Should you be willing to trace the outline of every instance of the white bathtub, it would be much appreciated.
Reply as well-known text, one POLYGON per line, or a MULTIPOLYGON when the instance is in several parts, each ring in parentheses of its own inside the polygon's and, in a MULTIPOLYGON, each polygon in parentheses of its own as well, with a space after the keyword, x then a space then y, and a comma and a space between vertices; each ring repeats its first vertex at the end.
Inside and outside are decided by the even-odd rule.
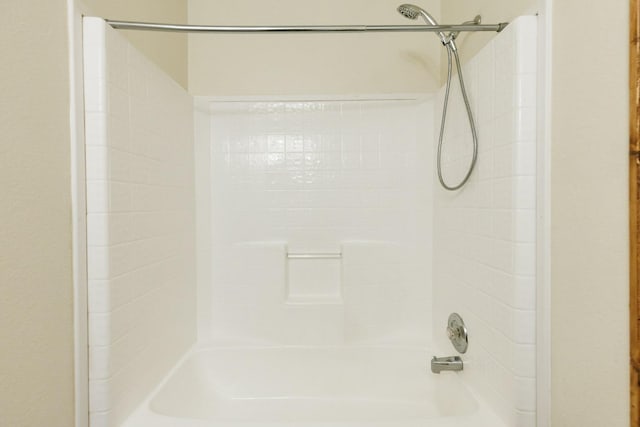
POLYGON ((432 374, 427 367, 431 352, 424 348, 406 347, 360 347, 214 347, 192 350, 124 425, 124 427, 321 427, 504 427, 503 423, 478 399, 465 386, 455 373, 432 374))

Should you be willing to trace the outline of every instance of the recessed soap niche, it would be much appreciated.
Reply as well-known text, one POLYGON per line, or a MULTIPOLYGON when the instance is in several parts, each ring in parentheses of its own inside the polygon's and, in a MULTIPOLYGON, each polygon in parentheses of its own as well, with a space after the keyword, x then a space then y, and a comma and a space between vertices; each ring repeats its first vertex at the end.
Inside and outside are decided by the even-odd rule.
POLYGON ((286 258, 286 303, 291 304, 342 304, 342 252, 332 253, 294 253, 288 252, 286 258))

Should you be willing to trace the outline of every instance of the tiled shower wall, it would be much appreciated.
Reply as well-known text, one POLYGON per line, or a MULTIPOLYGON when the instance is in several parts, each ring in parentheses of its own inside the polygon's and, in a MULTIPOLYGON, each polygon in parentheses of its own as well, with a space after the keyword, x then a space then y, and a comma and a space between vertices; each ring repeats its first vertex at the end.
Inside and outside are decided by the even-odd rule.
MULTIPOLYGON (((459 312, 463 317, 470 332, 470 344, 463 376, 491 403, 510 426, 533 427, 535 423, 535 270, 536 74, 536 17, 525 16, 513 22, 463 68, 478 127, 480 147, 477 168, 468 184, 459 192, 447 192, 436 185, 435 198, 434 337, 443 349, 453 350, 444 333, 449 312, 459 312)), ((452 97, 443 156, 444 177, 450 184, 458 182, 463 175, 471 153, 471 136, 459 89, 456 84, 452 97)))
POLYGON ((84 28, 87 191, 88 231, 90 416, 91 427, 114 427, 119 425, 195 341, 195 258, 193 151, 193 99, 137 51, 119 34, 98 18, 86 18, 84 28))
MULTIPOLYGON (((433 330, 441 349, 451 349, 443 331, 449 312, 457 311, 465 318, 472 338, 463 376, 488 399, 511 426, 535 425, 535 250, 535 18, 519 18, 464 67, 481 137, 478 166, 468 186, 456 193, 445 192, 433 183, 433 108, 442 105, 430 99, 219 102, 197 99, 196 198, 193 193, 193 100, 100 20, 88 19, 85 27, 89 286, 91 426, 118 426, 195 340, 196 305, 200 340, 299 344, 390 343, 428 344, 433 330), (198 297, 196 303, 194 205, 197 219, 198 297)), ((469 156, 469 131, 459 94, 454 91, 444 154, 445 179, 456 182, 469 156)))
POLYGON ((207 232, 199 234, 199 292, 208 299, 200 302, 200 329, 203 339, 320 345, 365 342, 398 342, 425 343, 430 340, 432 183, 432 99, 313 101, 214 102, 199 101, 196 150, 197 156, 198 228, 207 232))

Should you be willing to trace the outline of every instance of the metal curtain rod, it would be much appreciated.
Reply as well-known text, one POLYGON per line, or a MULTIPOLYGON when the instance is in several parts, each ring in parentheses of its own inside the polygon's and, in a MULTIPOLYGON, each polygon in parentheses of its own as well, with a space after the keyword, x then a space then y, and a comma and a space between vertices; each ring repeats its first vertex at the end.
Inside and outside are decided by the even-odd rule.
POLYGON ((503 23, 491 25, 475 24, 449 25, 337 25, 315 26, 225 26, 191 25, 153 23, 126 21, 107 20, 105 21, 115 29, 132 30, 141 30, 175 32, 214 33, 286 33, 293 32, 298 33, 317 32, 324 33, 339 32, 344 33, 367 32, 459 32, 468 31, 501 32, 509 23, 503 23))

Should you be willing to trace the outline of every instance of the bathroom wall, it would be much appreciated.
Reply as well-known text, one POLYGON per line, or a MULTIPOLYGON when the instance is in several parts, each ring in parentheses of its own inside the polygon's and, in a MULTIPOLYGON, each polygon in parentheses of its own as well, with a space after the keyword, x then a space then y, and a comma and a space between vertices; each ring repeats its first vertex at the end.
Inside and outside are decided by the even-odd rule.
POLYGON ((550 29, 554 39, 550 68, 553 92, 549 101, 550 136, 550 225, 551 299, 552 426, 577 425, 588 427, 608 426, 621 427, 629 425, 629 308, 628 153, 628 102, 629 98, 628 77, 628 38, 629 2, 555 0, 550 7, 550 29))
POLYGON ((431 144, 433 111, 431 99, 378 99, 312 100, 235 102, 199 102, 197 183, 198 194, 206 197, 198 209, 198 226, 205 225, 199 243, 200 265, 212 270, 200 272, 200 293, 209 299, 202 303, 200 329, 208 331, 203 340, 322 345, 374 342, 400 342, 423 345, 430 341, 432 211, 431 206, 432 177, 431 144), (334 254, 332 258, 315 257, 319 254, 334 254))
MULTIPOLYGON (((483 23, 489 24, 503 22, 510 22, 519 16, 524 15, 533 15, 537 13, 539 9, 539 0, 450 0, 441 2, 442 21, 449 23, 461 23, 465 21, 473 20, 476 15, 481 15, 483 23)), ((473 57, 477 53, 491 40, 495 37, 496 33, 475 32, 477 33, 463 33, 457 40, 457 42, 463 61, 473 57)))
POLYGON ((114 427, 119 425, 195 341, 195 250, 193 156, 193 99, 178 85, 134 48, 124 37, 97 18, 87 18, 84 26, 87 199, 89 342, 90 418, 92 427, 114 427))
MULTIPOLYGON (((188 0, 164 0, 160 1, 148 0, 81 0, 87 7, 87 15, 96 16, 106 19, 187 24, 188 0)), ((141 52, 182 86, 187 89, 188 69, 188 39, 186 34, 140 31, 119 31, 141 52)))
MULTIPOLYGON (((329 34, 189 35, 189 91, 195 95, 277 95, 404 93, 422 93, 436 90, 439 86, 440 54, 441 46, 432 34, 407 33, 403 34, 370 33, 366 34, 329 34)), ((189 24, 240 25, 327 25, 350 24, 417 24, 421 22, 408 20, 395 11, 399 4, 396 0, 367 1, 363 0, 332 0, 310 3, 293 0, 237 0, 232 2, 204 0, 189 0, 189 24)), ((436 17, 440 17, 440 2, 436 0, 424 0, 421 4, 436 17)))
POLYGON ((74 413, 73 352, 73 285, 72 281, 70 155, 69 108, 69 81, 66 15, 66 2, 62 0, 43 1, 3 1, 0 16, 0 129, 0 217, 2 221, 0 230, 0 426, 72 426, 74 413))
MULTIPOLYGON (((536 17, 520 17, 488 44, 464 66, 464 72, 478 129, 479 151, 477 166, 468 184, 458 192, 448 192, 436 185, 435 194, 435 222, 434 337, 446 354, 454 351, 445 334, 449 313, 458 312, 464 318, 471 336, 463 377, 489 401, 509 426, 532 427, 536 425, 535 340, 536 305, 535 256, 536 218, 536 17)), ((443 175, 447 184, 457 184, 464 175, 471 156, 471 133, 457 84, 452 94, 443 155, 443 175)))

